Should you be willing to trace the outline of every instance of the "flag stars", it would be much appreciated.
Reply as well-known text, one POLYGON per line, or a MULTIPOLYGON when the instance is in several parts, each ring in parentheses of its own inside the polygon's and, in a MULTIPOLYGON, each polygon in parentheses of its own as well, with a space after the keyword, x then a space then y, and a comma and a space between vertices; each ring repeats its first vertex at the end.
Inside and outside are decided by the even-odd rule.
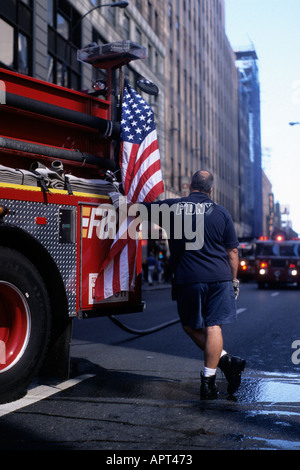
POLYGON ((151 108, 143 98, 139 95, 128 85, 124 92, 124 98, 122 106, 122 115, 121 120, 122 138, 123 140, 131 143, 140 144, 143 139, 155 128, 154 119, 154 114, 151 108))

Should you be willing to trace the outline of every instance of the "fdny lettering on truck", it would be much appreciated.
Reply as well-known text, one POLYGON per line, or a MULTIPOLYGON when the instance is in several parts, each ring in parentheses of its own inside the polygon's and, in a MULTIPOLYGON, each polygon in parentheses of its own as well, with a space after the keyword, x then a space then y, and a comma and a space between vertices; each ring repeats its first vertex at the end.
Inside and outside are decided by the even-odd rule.
POLYGON ((102 204, 96 207, 88 206, 82 206, 82 238, 86 238, 90 239, 96 236, 101 240, 106 239, 114 239, 116 235, 116 231, 117 219, 115 208, 110 204, 102 204))

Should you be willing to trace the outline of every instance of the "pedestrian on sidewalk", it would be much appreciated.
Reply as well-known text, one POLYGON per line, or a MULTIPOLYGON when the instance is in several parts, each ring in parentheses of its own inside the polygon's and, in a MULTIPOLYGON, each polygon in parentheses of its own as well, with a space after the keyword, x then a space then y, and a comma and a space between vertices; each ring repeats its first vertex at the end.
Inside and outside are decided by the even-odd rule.
MULTIPOLYGON (((148 220, 161 226, 167 231, 169 243, 173 290, 176 294, 177 308, 183 329, 204 353, 204 369, 201 373, 200 399, 217 399, 218 391, 216 384, 216 370, 218 366, 224 374, 228 382, 227 392, 231 395, 238 390, 241 380, 241 374, 245 366, 245 360, 227 353, 223 348, 222 325, 237 321, 236 302, 239 291, 239 283, 237 279, 238 259, 238 241, 232 218, 225 208, 213 202, 211 196, 213 189, 213 176, 209 171, 200 170, 193 175, 190 186, 190 194, 186 197, 159 201, 151 203, 140 203, 148 209, 148 220), (167 227, 163 226, 163 215, 159 220, 151 220, 151 208, 154 204, 161 206, 162 212, 167 207, 172 208, 169 215, 167 227), (182 236, 178 237, 178 230, 179 226, 183 227, 182 236), (194 234, 194 240, 190 239, 190 234, 194 234)), ((141 215, 144 211, 138 211, 141 215)))
POLYGON ((151 250, 147 258, 148 272, 148 282, 149 286, 152 286, 153 284, 154 273, 157 265, 156 257, 155 259, 154 254, 151 250))
POLYGON ((163 263, 162 259, 158 259, 157 264, 158 283, 161 284, 163 280, 164 270, 164 261, 163 263))
POLYGON ((200 393, 201 399, 212 399, 217 398, 218 390, 215 382, 217 366, 222 370, 228 382, 227 392, 231 395, 238 389, 241 379, 241 374, 245 366, 245 360, 238 357, 229 355, 223 348, 222 325, 237 321, 236 300, 239 290, 239 283, 237 279, 238 259, 238 252, 237 248, 239 243, 231 216, 225 208, 214 203, 210 196, 213 190, 213 175, 207 171, 198 171, 193 175, 190 186, 190 196, 177 199, 169 199, 148 204, 144 203, 149 209, 152 204, 167 204, 171 207, 179 204, 181 214, 190 214, 193 218, 193 226, 197 228, 196 217, 201 215, 191 208, 205 208, 203 230, 203 246, 198 249, 186 249, 187 240, 183 238, 179 240, 170 232, 169 237, 169 244, 176 296, 178 313, 184 330, 200 349, 204 351, 204 369, 201 373, 201 388, 200 393))

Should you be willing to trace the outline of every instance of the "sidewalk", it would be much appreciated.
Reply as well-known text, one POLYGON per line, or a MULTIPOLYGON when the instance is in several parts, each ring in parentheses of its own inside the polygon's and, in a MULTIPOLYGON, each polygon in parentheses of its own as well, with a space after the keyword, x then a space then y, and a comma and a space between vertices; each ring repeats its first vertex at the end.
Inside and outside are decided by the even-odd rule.
POLYGON ((158 283, 158 281, 154 281, 152 286, 147 283, 149 282, 143 281, 142 286, 142 291, 148 291, 166 289, 171 289, 171 284, 170 282, 166 282, 158 283))

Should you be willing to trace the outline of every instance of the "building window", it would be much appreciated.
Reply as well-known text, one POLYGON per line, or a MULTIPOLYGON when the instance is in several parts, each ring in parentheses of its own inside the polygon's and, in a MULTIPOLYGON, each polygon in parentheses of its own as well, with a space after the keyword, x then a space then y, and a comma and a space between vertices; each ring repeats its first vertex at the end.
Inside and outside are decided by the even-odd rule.
POLYGON ((156 34, 159 35, 159 16, 157 10, 155 10, 154 25, 154 29, 156 34))
POLYGON ((136 40, 135 38, 136 43, 142 45, 142 35, 141 31, 137 28, 136 27, 135 34, 136 40))
POLYGON ((2 64, 8 67, 13 68, 14 62, 14 31, 13 27, 8 24, 4 20, 0 19, 0 60, 2 64))
POLYGON ((48 0, 48 80, 54 83, 74 89, 79 90, 81 83, 81 65, 77 58, 77 51, 81 46, 81 25, 80 21, 81 15, 65 0, 48 0))
POLYGON ((130 19, 128 15, 124 14, 123 25, 123 37, 126 39, 130 39, 130 19))
POLYGON ((19 33, 18 40, 18 68, 19 72, 24 74, 28 74, 29 70, 28 55, 28 40, 26 36, 21 33, 19 33))
MULTIPOLYGON (((106 14, 107 16, 108 21, 114 26, 116 26, 116 8, 107 8, 106 14)), ((115 3, 113 2, 115 1, 111 2, 109 3, 115 3)))
MULTIPOLYGON (((107 81, 107 71, 104 69, 93 67, 92 68, 92 81, 100 80, 107 81)), ((107 42, 103 36, 101 36, 95 28, 93 28, 92 33, 92 42, 97 44, 100 45, 104 44, 107 42)))
POLYGON ((67 40, 69 39, 70 33, 70 25, 67 19, 63 17, 60 13, 57 13, 56 18, 57 32, 67 40))
POLYGON ((151 44, 149 42, 148 44, 148 64, 151 69, 153 65, 153 49, 151 44))
POLYGON ((153 27, 152 22, 152 4, 149 0, 148 3, 148 22, 151 27, 153 27))
POLYGON ((32 57, 30 51, 32 51, 32 16, 31 1, 22 2, 21 0, 16 0, 13 2, 6 2, 1 5, 0 22, 0 66, 14 70, 24 74, 32 74, 32 57))

